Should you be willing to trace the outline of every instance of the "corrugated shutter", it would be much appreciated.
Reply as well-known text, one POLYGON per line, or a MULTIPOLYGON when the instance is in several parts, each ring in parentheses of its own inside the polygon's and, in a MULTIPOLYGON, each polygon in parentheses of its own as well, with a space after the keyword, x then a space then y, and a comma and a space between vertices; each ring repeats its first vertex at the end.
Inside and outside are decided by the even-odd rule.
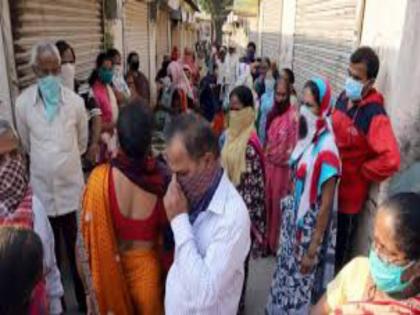
POLYGON ((166 9, 160 9, 158 14, 157 27, 157 64, 160 65, 162 61, 164 56, 170 54, 169 41, 168 26, 169 20, 170 22, 168 13, 166 9))
POLYGON ((31 47, 38 42, 42 40, 48 40, 54 42, 58 40, 65 40, 75 49, 76 59, 76 77, 82 80, 87 78, 95 65, 95 60, 103 45, 102 6, 100 0, 10 0, 14 44, 15 58, 19 83, 19 87, 23 88, 34 82, 35 76, 29 64, 31 47))
POLYGON ((323 76, 329 79, 335 96, 342 90, 347 71, 349 57, 357 41, 357 0, 297 0, 297 6, 294 45, 293 60, 293 66, 296 77, 296 87, 300 92, 306 80, 314 76, 323 76))
POLYGON ((148 7, 146 2, 141 2, 132 0, 125 3, 124 8, 124 40, 125 54, 127 57, 129 53, 134 51, 138 53, 140 57, 140 70, 149 78, 149 47, 148 24, 148 7))
POLYGON ((262 29, 261 33, 262 39, 261 43, 262 47, 261 54, 264 57, 268 57, 277 62, 280 54, 281 25, 282 23, 282 0, 265 0, 262 4, 262 29))

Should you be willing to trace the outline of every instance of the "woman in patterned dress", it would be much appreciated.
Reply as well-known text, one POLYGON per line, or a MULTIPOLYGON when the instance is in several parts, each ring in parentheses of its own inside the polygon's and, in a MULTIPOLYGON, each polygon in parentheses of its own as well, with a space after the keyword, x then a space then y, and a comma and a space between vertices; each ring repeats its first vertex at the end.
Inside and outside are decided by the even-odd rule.
MULTIPOLYGON (((245 86, 238 86, 230 93, 230 102, 229 125, 225 135, 224 145, 222 151, 222 163, 231 181, 237 188, 244 200, 250 213, 252 225, 251 231, 252 241, 252 246, 251 253, 253 257, 260 257, 265 251, 265 207, 264 158, 262 150, 254 125, 255 121, 254 98, 251 90, 245 86)), ((249 259, 246 259, 244 289, 242 295, 239 309, 239 313, 242 313, 244 308, 244 299, 249 259)))
POLYGON ((281 207, 283 211, 279 251, 268 302, 266 309, 266 314, 309 315, 310 308, 323 294, 328 283, 334 276, 335 247, 337 211, 335 199, 337 180, 340 175, 340 162, 338 152, 328 119, 330 108, 331 91, 329 83, 325 80, 316 78, 306 83, 304 91, 304 104, 300 110, 299 133, 299 140, 291 156, 291 163, 293 171, 294 192, 290 197, 283 199, 281 207))

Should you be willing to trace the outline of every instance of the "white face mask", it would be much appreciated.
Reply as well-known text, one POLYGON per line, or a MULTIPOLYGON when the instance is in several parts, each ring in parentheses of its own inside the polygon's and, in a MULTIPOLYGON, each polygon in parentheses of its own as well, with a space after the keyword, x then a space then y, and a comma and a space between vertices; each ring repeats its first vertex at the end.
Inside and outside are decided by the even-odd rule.
POLYGON ((75 75, 75 65, 72 63, 66 63, 61 66, 61 72, 62 84, 66 87, 74 91, 75 85, 74 87, 75 75))
POLYGON ((122 66, 120 65, 114 65, 113 70, 115 75, 116 74, 117 76, 121 76, 122 74, 122 66))
POLYGON ((311 144, 317 130, 316 127, 319 117, 312 112, 306 105, 302 105, 300 111, 300 119, 304 119, 306 123, 306 133, 304 137, 298 141, 291 156, 291 160, 294 161, 300 158, 305 151, 309 146, 311 144))

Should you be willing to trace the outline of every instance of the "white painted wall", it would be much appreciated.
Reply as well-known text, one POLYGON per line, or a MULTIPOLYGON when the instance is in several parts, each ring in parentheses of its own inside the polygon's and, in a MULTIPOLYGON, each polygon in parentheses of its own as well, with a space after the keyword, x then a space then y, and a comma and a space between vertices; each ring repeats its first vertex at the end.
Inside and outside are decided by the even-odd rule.
MULTIPOLYGON (((417 0, 406 0, 406 14, 404 19, 402 35, 399 53, 396 59, 396 64, 393 76, 393 83, 390 95, 390 113, 395 130, 400 143, 403 159, 402 170, 391 182, 390 191, 394 192, 402 189, 420 192, 419 184, 420 180, 420 90, 419 86, 420 78, 420 65, 419 61, 420 51, 420 2, 417 0), (414 182, 418 185, 406 186, 409 182, 414 182)), ((395 11, 389 17, 389 22, 395 17, 395 11)))
POLYGON ((8 73, 6 65, 5 50, 5 44, 3 38, 2 32, 0 30, 0 117, 11 121, 12 117, 11 103, 10 94, 10 89, 8 79, 8 73))
POLYGON ((282 21, 282 31, 281 36, 279 64, 279 68, 286 68, 284 67, 292 68, 293 56, 294 35, 295 29, 296 5, 296 0, 283 0, 282 21))
POLYGON ((109 29, 113 37, 113 44, 114 48, 118 49, 123 55, 125 54, 124 50, 123 35, 123 23, 122 19, 114 19, 116 20, 107 21, 109 29))
POLYGON ((420 91, 419 87, 420 77, 420 66, 418 59, 420 52, 420 2, 416 0, 366 0, 366 7, 363 26, 362 43, 374 47, 378 53, 381 61, 381 67, 377 83, 378 89, 382 91, 386 98, 386 106, 401 148, 402 160, 401 172, 391 180, 390 185, 384 185, 379 197, 380 201, 386 194, 406 190, 420 191, 420 179, 418 185, 407 185, 407 183, 415 183, 412 177, 420 178, 420 166, 415 163, 420 160, 420 91))
POLYGON ((13 45, 10 21, 10 15, 8 0, 0 0, 0 116, 12 122, 13 121, 12 106, 14 99, 17 95, 17 90, 16 85, 14 89, 11 85, 13 82, 17 83, 13 54, 13 45))
POLYGON ((395 87, 399 83, 395 81, 398 64, 398 56, 400 51, 401 41, 403 31, 407 0, 365 0, 365 9, 362 32, 361 45, 368 45, 375 49, 379 56, 381 63, 380 71, 376 85, 381 92, 383 92, 387 100, 387 108, 390 112, 395 105, 390 103, 391 94, 395 91, 395 87))

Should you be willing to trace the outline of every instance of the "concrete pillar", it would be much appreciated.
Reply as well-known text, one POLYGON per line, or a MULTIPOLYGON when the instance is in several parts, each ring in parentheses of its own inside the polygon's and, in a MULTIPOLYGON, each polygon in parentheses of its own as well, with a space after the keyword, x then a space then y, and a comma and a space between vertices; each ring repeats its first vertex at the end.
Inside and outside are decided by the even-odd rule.
POLYGON ((296 0, 287 0, 283 2, 282 19, 282 27, 281 36, 279 64, 279 68, 287 67, 292 68, 293 58, 294 35, 295 31, 296 2, 296 0))
POLYGON ((14 121, 13 116, 13 104, 19 92, 14 56, 13 39, 10 18, 10 12, 8 0, 0 0, 0 75, 0 116, 12 122, 14 121))
POLYGON ((12 106, 8 76, 6 64, 6 60, 5 43, 3 39, 3 33, 1 30, 0 35, 0 117, 8 120, 9 122, 12 121, 12 106))

